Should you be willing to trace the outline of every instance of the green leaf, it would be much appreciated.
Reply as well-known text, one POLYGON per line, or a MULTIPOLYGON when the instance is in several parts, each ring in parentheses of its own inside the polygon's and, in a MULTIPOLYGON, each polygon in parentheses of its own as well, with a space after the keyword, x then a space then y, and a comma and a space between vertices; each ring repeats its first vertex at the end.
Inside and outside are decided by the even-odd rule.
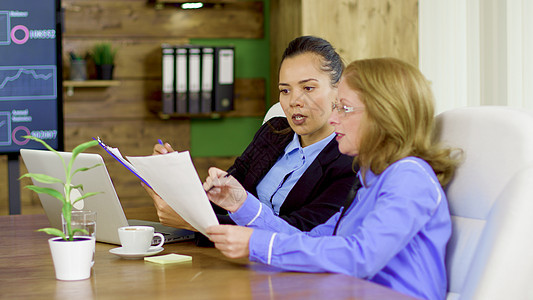
POLYGON ((59 183, 63 184, 63 181, 60 179, 50 176, 43 174, 32 173, 28 173, 19 177, 19 180, 26 177, 32 178, 39 182, 45 183, 48 184, 59 183))
POLYGON ((36 137, 28 135, 24 136, 21 136, 24 138, 39 142, 40 143, 44 145, 47 149, 55 153, 59 153, 56 150, 51 147, 44 141, 36 137))
POLYGON ((80 197, 76 199, 73 203, 73 204, 79 201, 92 196, 103 193, 104 192, 89 192, 91 193, 87 193, 80 197))
POLYGON ((36 231, 43 232, 44 232, 48 234, 57 236, 61 237, 65 240, 67 240, 67 238, 65 234, 60 230, 56 228, 41 228, 43 229, 39 229, 36 231))
POLYGON ((66 184, 70 184, 71 175, 72 166, 76 158, 80 153, 89 148, 97 145, 99 141, 93 140, 81 144, 75 147, 72 151, 72 155, 69 162, 67 169, 66 168, 67 177, 66 184))
POLYGON ((79 145, 74 148, 72 152, 72 157, 74 158, 79 154, 89 148, 94 146, 98 145, 98 141, 94 140, 92 140, 87 142, 86 142, 79 145))
POLYGON ((113 49, 111 44, 109 43, 100 43, 94 45, 92 51, 92 56, 94 61, 96 65, 109 64, 113 64, 115 55, 116 55, 117 49, 113 49))
POLYGON ((83 167, 78 169, 74 171, 72 175, 77 174, 75 173, 87 171, 102 165, 103 164, 96 164, 90 167, 83 167))
POLYGON ((42 193, 47 194, 53 197, 58 199, 64 203, 66 202, 65 198, 62 193, 57 191, 57 190, 51 188, 35 186, 36 185, 28 185, 24 187, 26 188, 33 191, 37 193, 42 193))
POLYGON ((71 190, 77 189, 81 189, 79 190, 83 191, 83 184, 78 184, 80 185, 72 186, 71 184, 71 190))

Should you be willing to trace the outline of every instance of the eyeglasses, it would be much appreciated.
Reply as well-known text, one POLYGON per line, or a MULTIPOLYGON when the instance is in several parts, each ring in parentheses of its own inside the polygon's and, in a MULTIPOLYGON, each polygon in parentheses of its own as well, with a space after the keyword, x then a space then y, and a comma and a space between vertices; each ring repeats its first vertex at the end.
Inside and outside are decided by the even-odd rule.
POLYGON ((364 111, 365 109, 365 107, 353 107, 342 105, 341 104, 337 102, 333 102, 332 105, 332 111, 335 110, 342 116, 344 117, 346 114, 359 111, 364 111))

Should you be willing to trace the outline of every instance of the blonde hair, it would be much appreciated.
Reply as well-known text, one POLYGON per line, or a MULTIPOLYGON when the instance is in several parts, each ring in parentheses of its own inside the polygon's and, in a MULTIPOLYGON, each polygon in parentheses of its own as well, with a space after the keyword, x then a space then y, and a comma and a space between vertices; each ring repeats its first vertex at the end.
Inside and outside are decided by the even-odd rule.
POLYGON ((359 164, 364 179, 366 170, 370 170, 376 174, 382 173, 388 166, 397 161, 408 156, 418 157, 429 163, 436 174, 441 185, 445 186, 450 180, 456 168, 458 160, 451 157, 452 149, 445 148, 432 142, 434 126, 434 98, 428 81, 416 67, 397 59, 391 58, 380 58, 355 61, 348 65, 343 76, 349 87, 358 93, 359 97, 366 107, 359 151, 356 160, 359 164))

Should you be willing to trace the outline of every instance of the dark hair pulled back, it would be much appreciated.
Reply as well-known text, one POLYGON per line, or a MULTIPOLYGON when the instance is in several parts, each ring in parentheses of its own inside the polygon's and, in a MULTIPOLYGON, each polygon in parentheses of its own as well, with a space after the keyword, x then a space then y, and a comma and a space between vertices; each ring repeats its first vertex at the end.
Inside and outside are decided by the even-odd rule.
POLYGON ((300 54, 311 53, 318 55, 322 58, 322 64, 321 69, 324 71, 329 73, 332 85, 336 85, 339 81, 344 69, 344 64, 339 54, 336 52, 334 47, 327 41, 321 38, 313 36, 301 36, 291 41, 285 50, 281 59, 280 66, 286 58, 293 57, 300 54))

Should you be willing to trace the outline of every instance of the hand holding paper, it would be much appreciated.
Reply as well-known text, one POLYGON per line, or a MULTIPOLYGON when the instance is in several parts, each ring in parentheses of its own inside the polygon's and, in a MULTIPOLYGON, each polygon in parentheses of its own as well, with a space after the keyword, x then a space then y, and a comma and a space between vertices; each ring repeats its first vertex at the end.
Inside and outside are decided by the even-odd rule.
POLYGON ((160 223, 166 226, 194 231, 198 231, 184 220, 179 214, 151 188, 146 185, 142 185, 148 194, 152 199, 154 203, 160 223))
POLYGON ((151 188, 150 184, 141 177, 138 172, 135 168, 128 160, 124 159, 118 148, 115 148, 107 145, 98 137, 96 138, 92 138, 98 141, 99 144, 104 150, 118 161, 125 167, 134 174, 142 181, 151 188))
POLYGON ((133 157, 127 156, 127 158, 135 168, 142 178, 144 178, 158 195, 170 205, 187 222, 199 231, 206 235, 206 228, 212 225, 218 225, 218 221, 210 204, 197 173, 193 165, 188 151, 182 152, 174 152, 163 155, 148 156, 142 157, 133 157))

